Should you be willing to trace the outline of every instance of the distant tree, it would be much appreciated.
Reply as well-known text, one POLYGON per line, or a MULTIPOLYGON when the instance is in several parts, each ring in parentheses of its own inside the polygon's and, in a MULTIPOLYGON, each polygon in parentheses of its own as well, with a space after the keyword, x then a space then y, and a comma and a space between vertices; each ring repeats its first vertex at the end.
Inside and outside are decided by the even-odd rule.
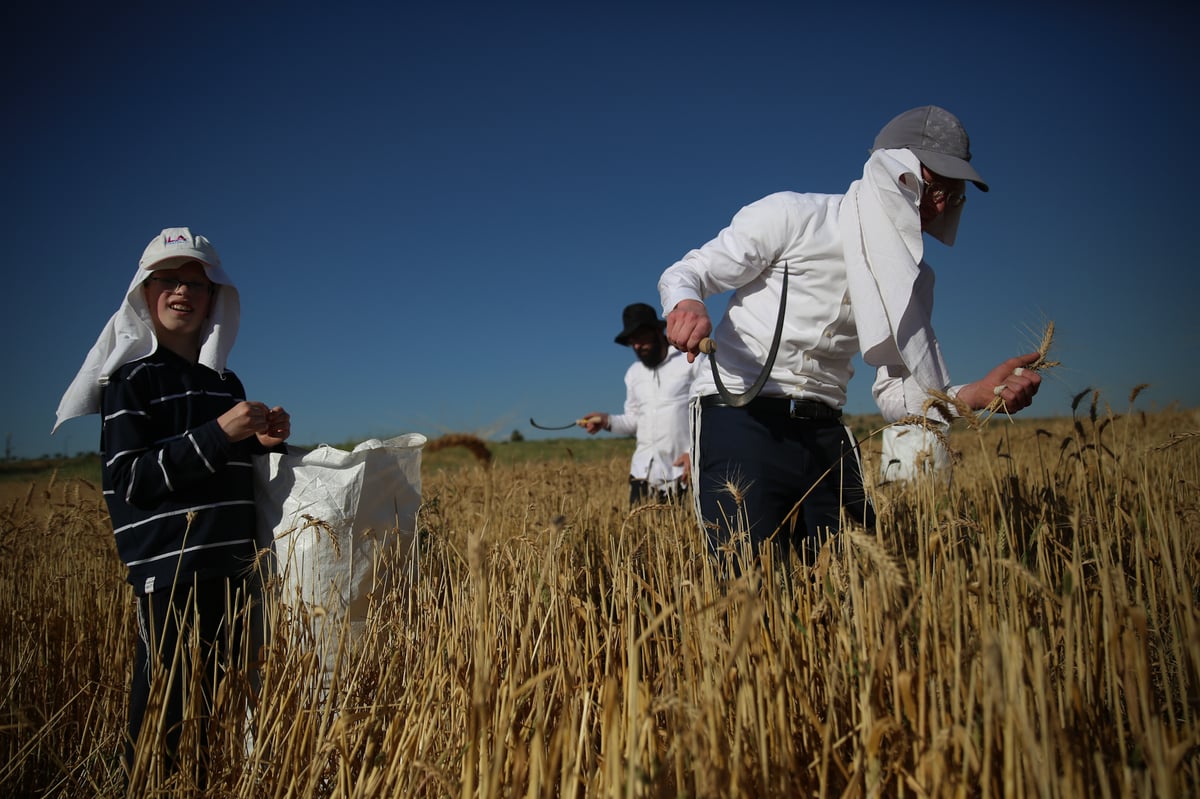
POLYGON ((511 434, 510 439, 511 442, 520 442, 525 440, 525 438, 521 432, 517 429, 514 429, 511 434))

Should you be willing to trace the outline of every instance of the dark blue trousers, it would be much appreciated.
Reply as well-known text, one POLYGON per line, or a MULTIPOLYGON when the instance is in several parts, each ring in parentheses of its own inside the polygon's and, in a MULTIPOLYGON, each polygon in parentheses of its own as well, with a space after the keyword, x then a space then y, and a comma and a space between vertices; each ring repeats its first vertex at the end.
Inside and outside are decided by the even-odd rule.
MULTIPOLYGON (((169 686, 163 698, 161 729, 164 736, 155 743, 163 747, 169 771, 177 767, 178 749, 183 723, 196 723, 201 759, 201 771, 194 776, 200 784, 205 783, 209 716, 220 680, 232 670, 247 675, 248 660, 257 658, 257 648, 263 641, 261 595, 257 580, 215 579, 137 597, 138 631, 130 693, 128 731, 124 754, 125 768, 132 768, 137 742, 143 733, 159 727, 159 719, 146 713, 155 681, 164 680, 169 686), (190 717, 183 698, 188 687, 200 690, 200 717, 190 717), (199 648, 193 651, 190 639, 194 634, 199 648)), ((257 676, 246 675, 251 688, 257 676)))
POLYGON ((861 466, 856 445, 840 419, 795 419, 784 413, 765 412, 752 406, 742 408, 706 407, 699 409, 698 476, 692 479, 698 495, 698 506, 712 551, 747 533, 754 556, 766 542, 773 542, 779 561, 784 563, 793 548, 810 565, 824 541, 841 527, 841 510, 869 528, 874 528, 874 511, 864 493, 861 466))

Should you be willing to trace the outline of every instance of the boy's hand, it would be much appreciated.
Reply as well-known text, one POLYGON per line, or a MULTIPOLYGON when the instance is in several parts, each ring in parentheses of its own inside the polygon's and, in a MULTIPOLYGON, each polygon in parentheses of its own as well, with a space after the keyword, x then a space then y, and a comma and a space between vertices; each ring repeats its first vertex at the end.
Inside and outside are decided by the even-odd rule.
POLYGON ((266 418, 266 431, 258 433, 258 439, 264 447, 270 449, 280 445, 290 436, 290 415, 281 407, 277 406, 268 410, 266 418))
POLYGON ((267 428, 267 419, 268 409, 265 403, 245 401, 238 403, 223 414, 216 420, 231 442, 238 442, 256 434, 265 432, 267 428))
POLYGON ((290 417, 281 407, 269 408, 262 402, 241 401, 217 419, 218 423, 231 442, 238 442, 256 434, 264 446, 270 448, 282 443, 290 434, 290 417))

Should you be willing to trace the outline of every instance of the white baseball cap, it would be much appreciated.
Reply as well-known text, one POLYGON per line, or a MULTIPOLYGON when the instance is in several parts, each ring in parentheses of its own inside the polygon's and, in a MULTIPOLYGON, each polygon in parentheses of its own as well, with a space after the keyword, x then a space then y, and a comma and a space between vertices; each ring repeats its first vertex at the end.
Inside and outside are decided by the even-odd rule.
POLYGON ((165 229, 148 243, 139 261, 139 267, 146 271, 175 268, 189 261, 198 261, 213 268, 220 269, 221 261, 215 249, 205 237, 194 235, 188 227, 173 227, 165 229))

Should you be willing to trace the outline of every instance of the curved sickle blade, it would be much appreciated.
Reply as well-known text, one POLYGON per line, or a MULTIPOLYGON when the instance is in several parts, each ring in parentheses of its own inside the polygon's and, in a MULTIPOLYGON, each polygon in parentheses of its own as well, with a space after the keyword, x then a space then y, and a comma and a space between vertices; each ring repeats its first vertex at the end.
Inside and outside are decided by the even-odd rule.
POLYGON ((539 424, 532 417, 528 420, 532 426, 538 429, 545 430, 564 430, 572 428, 576 426, 579 422, 572 422, 569 424, 558 426, 547 426, 539 424))
POLYGON ((731 407, 742 407, 750 403, 758 394, 769 377, 776 358, 781 339, 785 316, 788 282, 788 267, 785 261, 780 304, 773 339, 764 365, 756 380, 741 395, 727 390, 721 379, 716 359, 716 344, 709 339, 702 342, 701 349, 709 354, 709 361, 718 393, 725 404, 731 407), (708 347, 703 346, 707 343, 708 347))

